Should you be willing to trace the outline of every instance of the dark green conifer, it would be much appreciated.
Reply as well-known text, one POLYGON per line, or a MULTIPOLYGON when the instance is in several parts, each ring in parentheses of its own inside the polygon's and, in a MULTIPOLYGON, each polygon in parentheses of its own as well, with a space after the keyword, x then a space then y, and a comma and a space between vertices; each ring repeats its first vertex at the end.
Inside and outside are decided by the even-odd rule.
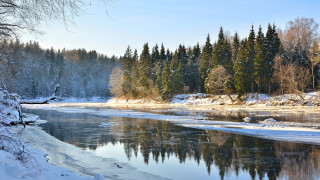
POLYGON ((204 92, 205 91, 204 84, 205 80, 208 76, 209 70, 210 72, 210 67, 212 63, 212 46, 210 42, 210 37, 208 34, 205 45, 202 50, 202 58, 200 64, 199 72, 200 76, 200 92, 204 92))

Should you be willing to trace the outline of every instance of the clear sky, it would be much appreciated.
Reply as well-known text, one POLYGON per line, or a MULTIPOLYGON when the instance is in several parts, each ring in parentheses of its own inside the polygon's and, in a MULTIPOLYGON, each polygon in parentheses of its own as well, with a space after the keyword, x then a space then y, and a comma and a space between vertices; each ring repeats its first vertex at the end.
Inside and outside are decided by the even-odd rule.
POLYGON ((220 26, 221 26, 232 35, 237 31, 241 37, 247 37, 252 24, 257 29, 260 24, 264 31, 266 30, 268 23, 275 23, 280 29, 285 29, 286 23, 298 17, 314 18, 317 23, 320 23, 320 0, 114 0, 108 7, 109 18, 107 14, 104 6, 91 0, 92 4, 83 15, 75 19, 76 26, 70 26, 68 32, 63 23, 58 22, 49 25, 43 24, 40 29, 46 33, 38 38, 27 35, 22 36, 23 41, 34 40, 39 42, 42 47, 48 48, 53 47, 56 49, 61 48, 72 49, 84 48, 88 50, 95 50, 110 56, 114 54, 118 56, 123 55, 128 45, 133 49, 137 48, 139 55, 141 51, 144 43, 148 42, 150 47, 163 43, 165 47, 174 50, 181 44, 188 46, 193 46, 198 42, 203 45, 207 35, 209 33, 213 42, 217 37, 220 26))

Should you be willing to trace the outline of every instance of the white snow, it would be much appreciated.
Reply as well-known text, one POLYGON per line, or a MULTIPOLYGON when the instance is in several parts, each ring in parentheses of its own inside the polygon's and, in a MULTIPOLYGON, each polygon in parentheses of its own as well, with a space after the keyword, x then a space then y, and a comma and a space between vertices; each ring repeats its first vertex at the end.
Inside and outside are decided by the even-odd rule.
POLYGON ((233 94, 231 97, 236 102, 232 102, 230 98, 226 95, 222 95, 196 94, 184 94, 176 95, 170 103, 175 104, 198 105, 227 105, 238 104, 247 105, 270 106, 320 106, 320 92, 313 92, 311 93, 305 93, 300 95, 304 97, 302 98, 296 94, 272 95, 253 93, 255 94, 250 94, 242 101, 237 101, 237 96, 233 94))
POLYGON ((251 119, 250 117, 246 117, 242 119, 247 123, 248 123, 252 120, 251 119))
MULTIPOLYGON (((24 144, 19 141, 11 131, 11 127, 5 127, 4 125, 16 124, 20 121, 19 116, 20 105, 15 98, 15 96, 10 94, 6 91, 0 89, 0 172, 1 176, 0 179, 11 180, 21 179, 32 180, 38 179, 53 180, 61 179, 72 180, 86 180, 88 179, 101 180, 105 178, 101 175, 95 175, 95 177, 87 177, 74 173, 67 169, 55 166, 49 163, 45 153, 41 151, 35 149, 27 144, 24 144)), ((35 122, 38 118, 38 116, 29 114, 22 114, 23 118, 25 122, 35 122)))
POLYGON ((24 179, 28 180, 41 179, 51 180, 62 179, 66 179, 71 180, 75 179, 84 180, 93 179, 98 180, 102 179, 101 175, 97 175, 97 176, 93 178, 82 176, 78 174, 74 173, 67 169, 55 166, 49 163, 45 153, 41 151, 37 150, 26 144, 21 143, 10 131, 9 129, 1 125, 0 128, 0 143, 1 147, 4 147, 4 150, 0 150, 0 169, 1 179, 7 179, 5 180, 16 179, 24 179))

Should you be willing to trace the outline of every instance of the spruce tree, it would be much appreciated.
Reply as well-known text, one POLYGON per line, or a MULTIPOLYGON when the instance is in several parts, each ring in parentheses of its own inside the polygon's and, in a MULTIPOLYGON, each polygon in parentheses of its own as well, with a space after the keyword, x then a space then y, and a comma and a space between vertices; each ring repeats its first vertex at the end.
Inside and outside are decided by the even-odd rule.
POLYGON ((149 82, 148 82, 151 77, 151 67, 150 62, 151 57, 149 51, 148 43, 145 43, 142 52, 140 56, 139 67, 139 85, 144 88, 149 89, 149 82))
POLYGON ((130 92, 132 97, 135 98, 138 96, 138 92, 137 88, 139 85, 139 74, 138 61, 139 57, 138 56, 137 50, 136 48, 133 54, 132 59, 131 76, 131 87, 130 92))
POLYGON ((164 61, 165 62, 167 58, 165 49, 163 43, 162 43, 160 51, 160 67, 162 71, 163 69, 164 65, 164 61))
POLYGON ((265 71, 264 67, 265 57, 265 50, 264 46, 265 42, 264 37, 261 26, 260 25, 255 42, 255 47, 254 66, 254 75, 255 83, 257 84, 257 88, 258 92, 261 92, 261 89, 262 83, 265 77, 265 71))
POLYGON ((240 101, 242 98, 242 97, 247 91, 250 86, 251 82, 251 79, 248 78, 249 75, 248 70, 248 66, 250 62, 249 59, 249 51, 247 51, 247 39, 246 39, 242 41, 238 52, 237 58, 235 62, 234 69, 234 78, 235 86, 237 93, 237 97, 240 101))
POLYGON ((174 88, 173 92, 174 94, 178 94, 183 93, 184 85, 185 87, 184 80, 184 76, 182 68, 182 62, 180 61, 178 65, 177 70, 176 68, 172 76, 172 82, 174 86, 174 88))
POLYGON ((186 86, 188 86, 190 92, 199 92, 200 88, 199 82, 200 84, 199 68, 199 64, 201 56, 201 51, 199 43, 197 43, 193 48, 189 48, 188 52, 189 60, 187 69, 186 82, 186 86))
POLYGON ((200 76, 200 92, 204 92, 205 91, 204 84, 205 80, 208 76, 209 70, 210 72, 210 68, 212 61, 212 46, 210 42, 210 37, 208 34, 205 45, 202 50, 202 58, 200 64, 199 72, 200 76))
POLYGON ((224 60, 225 61, 224 47, 225 39, 223 29, 224 28, 220 27, 219 35, 218 36, 218 40, 213 46, 213 67, 210 68, 213 68, 214 66, 221 65, 223 66, 225 64, 224 60))
POLYGON ((224 54, 223 60, 224 64, 223 65, 226 69, 229 74, 233 75, 234 72, 233 69, 234 64, 232 60, 232 53, 231 42, 230 44, 229 40, 225 39, 223 52, 224 54))
POLYGON ((186 77, 187 77, 188 61, 188 55, 186 49, 184 45, 180 45, 178 51, 178 55, 177 53, 179 61, 178 63, 178 67, 175 68, 178 69, 180 64, 181 68, 180 66, 181 71, 181 74, 183 77, 182 81, 184 85, 185 85, 187 81, 186 77))
MULTIPOLYGON (((254 78, 254 67, 255 49, 255 33, 254 28, 252 25, 248 39, 246 44, 247 44, 248 57, 247 72, 248 77, 247 77, 251 82, 251 91, 253 94, 254 90, 255 83, 254 78)), ((250 87, 246 90, 250 91, 250 87)))
POLYGON ((270 89, 271 84, 270 84, 274 69, 273 68, 274 62, 273 60, 275 56, 279 53, 281 44, 280 41, 280 40, 276 31, 276 27, 277 26, 273 25, 273 28, 269 23, 265 41, 265 60, 263 65, 264 67, 263 68, 265 72, 264 74, 265 78, 265 86, 266 90, 264 90, 270 92, 271 87, 270 89))
POLYGON ((237 59, 238 51, 240 46, 240 42, 239 37, 237 32, 236 32, 233 38, 232 47, 232 60, 234 64, 236 60, 237 59))
POLYGON ((212 68, 217 66, 218 65, 224 66, 227 70, 229 74, 233 74, 233 68, 232 55, 231 46, 230 42, 226 39, 222 27, 220 27, 220 31, 218 37, 218 41, 214 44, 213 49, 213 67, 210 68, 212 68))
POLYGON ((161 96, 163 100, 168 99, 170 98, 173 93, 173 88, 172 84, 173 85, 171 80, 172 78, 171 79, 171 74, 169 66, 167 62, 166 62, 164 66, 164 67, 161 79, 162 81, 162 89, 161 96))
POLYGON ((129 45, 123 57, 123 63, 122 67, 123 71, 123 78, 122 91, 124 95, 126 95, 131 92, 131 77, 132 59, 132 52, 130 48, 130 46, 129 45))

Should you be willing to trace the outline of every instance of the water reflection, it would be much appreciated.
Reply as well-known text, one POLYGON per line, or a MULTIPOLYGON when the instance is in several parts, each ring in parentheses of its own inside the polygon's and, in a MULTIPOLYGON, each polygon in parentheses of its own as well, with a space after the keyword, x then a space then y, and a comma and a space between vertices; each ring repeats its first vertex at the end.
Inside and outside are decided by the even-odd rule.
POLYGON ((252 179, 318 179, 320 176, 320 170, 319 166, 320 154, 319 146, 314 145, 274 141, 215 131, 208 131, 177 126, 169 122, 152 120, 140 119, 105 117, 101 117, 85 114, 71 114, 52 111, 47 111, 31 110, 36 114, 40 115, 40 118, 49 121, 41 126, 45 131, 60 140, 74 145, 83 149, 89 149, 94 150, 107 144, 111 144, 119 143, 123 145, 125 154, 128 160, 132 158, 137 158, 140 153, 144 162, 146 165, 152 161, 157 163, 166 161, 169 158, 175 158, 181 163, 185 163, 187 159, 192 159, 199 164, 202 160, 206 165, 207 170, 209 177, 213 167, 218 169, 220 178, 223 179, 227 178, 229 174, 235 174, 237 177, 241 171, 249 174, 252 179))

